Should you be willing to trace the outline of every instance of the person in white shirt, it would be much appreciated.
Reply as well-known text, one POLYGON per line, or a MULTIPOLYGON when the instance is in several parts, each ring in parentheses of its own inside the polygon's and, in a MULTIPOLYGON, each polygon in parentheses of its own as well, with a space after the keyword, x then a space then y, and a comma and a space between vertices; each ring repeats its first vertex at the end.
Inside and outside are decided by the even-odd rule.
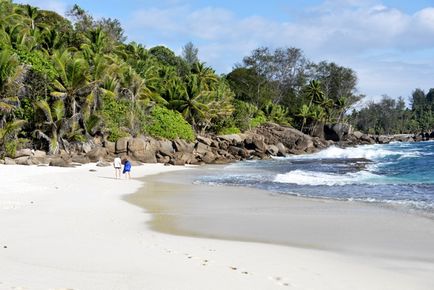
POLYGON ((116 179, 121 178, 121 172, 122 162, 120 157, 118 156, 116 156, 113 163, 115 170, 115 177, 116 179))

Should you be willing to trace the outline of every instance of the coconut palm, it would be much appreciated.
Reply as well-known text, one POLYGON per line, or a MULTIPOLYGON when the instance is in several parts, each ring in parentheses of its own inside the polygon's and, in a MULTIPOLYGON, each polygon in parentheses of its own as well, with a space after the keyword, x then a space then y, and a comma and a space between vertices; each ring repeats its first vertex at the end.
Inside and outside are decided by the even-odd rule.
POLYGON ((42 122, 36 122, 36 128, 33 134, 35 138, 47 140, 49 147, 49 154, 55 154, 59 153, 60 149, 66 149, 64 137, 71 139, 72 135, 82 132, 80 131, 75 131, 72 129, 77 127, 76 124, 78 120, 78 115, 67 118, 65 112, 65 106, 63 100, 59 99, 54 101, 51 105, 45 100, 36 101, 35 105, 36 113, 42 113, 43 118, 41 118, 42 122))
POLYGON ((170 99, 169 104, 171 108, 180 112, 183 116, 193 127, 193 128, 198 129, 198 124, 206 115, 209 108, 207 102, 208 91, 201 90, 198 80, 197 76, 193 74, 189 76, 187 84, 183 84, 178 82, 173 82, 172 85, 174 85, 173 91, 174 95, 172 99, 170 99))
POLYGON ((67 107, 66 116, 69 117, 76 115, 76 114, 80 108, 80 104, 78 102, 80 95, 85 89, 89 89, 88 72, 89 67, 87 62, 79 55, 75 55, 67 50, 62 51, 57 51, 53 54, 52 59, 57 74, 57 78, 52 83, 54 89, 51 93, 52 96, 62 98, 65 102, 67 107))
POLYGON ((309 108, 312 104, 313 103, 318 103, 322 101, 324 97, 324 93, 321 87, 321 83, 320 82, 316 80, 311 80, 305 90, 305 92, 307 96, 310 100, 309 103, 309 108))
POLYGON ((213 89, 217 84, 218 83, 218 79, 214 71, 214 70, 209 67, 206 66, 205 63, 200 62, 196 62, 193 66, 191 72, 196 75, 198 82, 199 87, 203 90, 207 90, 209 91, 213 89))
POLYGON ((303 118, 301 130, 299 131, 303 132, 304 127, 306 123, 308 117, 310 117, 311 113, 309 106, 308 106, 305 104, 303 104, 299 111, 300 112, 296 115, 303 118))
POLYGON ((2 50, 0 53, 0 128, 6 122, 7 118, 12 112, 19 104, 19 100, 16 94, 19 88, 19 85, 17 81, 20 75, 21 71, 21 67, 15 54, 7 50, 2 50))
POLYGON ((16 142, 17 133, 19 132, 26 122, 27 121, 21 120, 13 120, 3 124, 3 126, 0 126, 0 151, 0 155, 2 155, 1 153, 4 152, 8 151, 7 148, 10 143, 16 142))
POLYGON ((16 13, 21 15, 25 16, 25 20, 27 20, 29 21, 31 30, 35 30, 35 20, 39 15, 39 9, 28 4, 26 4, 16 9, 16 13))

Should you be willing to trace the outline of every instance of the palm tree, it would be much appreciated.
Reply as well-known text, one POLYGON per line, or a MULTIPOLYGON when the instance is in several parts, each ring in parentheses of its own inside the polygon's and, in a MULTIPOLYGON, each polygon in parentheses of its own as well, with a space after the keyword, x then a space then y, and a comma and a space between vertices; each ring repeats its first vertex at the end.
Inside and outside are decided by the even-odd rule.
POLYGON ((92 55, 99 54, 103 54, 109 51, 108 43, 108 39, 106 33, 100 28, 96 28, 91 30, 87 33, 85 38, 85 42, 81 47, 82 50, 92 55))
MULTIPOLYGON (((4 152, 9 153, 11 153, 11 152, 7 152, 8 150, 8 145, 12 142, 16 142, 17 133, 18 133, 26 122, 27 121, 21 120, 14 120, 12 121, 7 122, 1 126, 0 127, 0 153, 4 152)), ((14 152, 15 150, 15 146, 13 148, 14 152)), ((12 152, 12 156, 14 153, 12 152)))
POLYGON ((39 9, 28 4, 25 5, 17 8, 16 12, 19 14, 24 16, 27 17, 29 22, 30 22, 30 26, 31 30, 35 30, 35 20, 39 15, 39 9))
POLYGON ((311 116, 311 112, 309 106, 308 106, 305 104, 304 103, 300 109, 299 113, 296 115, 303 118, 302 126, 300 130, 302 133, 307 120, 307 118, 311 116))
POLYGON ((15 95, 18 89, 16 80, 19 76, 21 71, 18 59, 15 54, 10 52, 7 50, 2 50, 0 53, 0 118, 0 129, 6 121, 7 118, 18 105, 19 101, 18 97, 15 95))
POLYGON ((313 81, 310 81, 308 86, 307 86, 305 91, 308 97, 310 98, 309 107, 315 102, 320 102, 322 101, 324 97, 324 93, 321 87, 321 85, 320 81, 315 80, 311 80, 313 81))
POLYGON ((218 79, 214 71, 214 70, 209 67, 206 66, 205 63, 199 62, 195 62, 191 71, 191 72, 197 76, 198 82, 199 87, 203 90, 212 90, 218 83, 218 79))
POLYGON ((88 69, 89 67, 86 61, 79 55, 75 55, 66 50, 62 51, 57 51, 53 54, 52 59, 58 77, 52 83, 54 89, 51 93, 52 96, 64 99, 67 106, 67 117, 75 116, 81 105, 77 102, 81 91, 84 91, 89 86, 88 77, 88 69))
POLYGON ((36 111, 38 113, 42 113, 44 117, 43 122, 37 122, 35 131, 33 133, 34 137, 46 140, 49 145, 49 154, 57 154, 61 148, 66 149, 64 137, 70 137, 75 134, 80 133, 80 131, 74 131, 72 130, 77 122, 77 115, 66 118, 65 115, 65 107, 64 102, 60 99, 56 100, 51 105, 45 100, 40 100, 35 103, 36 111))
POLYGON ((175 82, 171 84, 176 87, 172 88, 174 95, 169 102, 170 107, 180 112, 183 116, 193 127, 193 128, 198 129, 198 124, 200 120, 204 118, 210 108, 206 102, 208 91, 201 90, 199 85, 197 76, 193 74, 189 76, 187 84, 177 83, 175 82))

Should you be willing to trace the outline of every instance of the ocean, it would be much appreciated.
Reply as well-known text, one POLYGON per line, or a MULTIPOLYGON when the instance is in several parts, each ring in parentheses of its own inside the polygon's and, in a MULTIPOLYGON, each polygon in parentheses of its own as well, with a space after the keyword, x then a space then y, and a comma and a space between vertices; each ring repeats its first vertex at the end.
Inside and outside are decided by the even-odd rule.
POLYGON ((293 195, 311 198, 319 198, 350 201, 358 201, 393 207, 434 216, 434 142, 429 142, 377 144, 346 148, 330 147, 324 150, 313 154, 274 158, 270 160, 243 161, 205 171, 196 178, 196 183, 252 187, 269 191, 273 193, 293 195))

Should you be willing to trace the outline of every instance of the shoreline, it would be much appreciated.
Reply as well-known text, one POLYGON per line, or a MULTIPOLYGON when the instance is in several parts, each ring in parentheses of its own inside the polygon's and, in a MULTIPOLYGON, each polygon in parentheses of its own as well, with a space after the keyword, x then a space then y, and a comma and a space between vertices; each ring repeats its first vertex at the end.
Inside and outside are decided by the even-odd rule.
POLYGON ((168 234, 249 242, 256 242, 302 248, 330 251, 355 255, 419 260, 434 263, 434 246, 428 242, 434 240, 434 220, 427 217, 394 209, 356 201, 345 201, 309 198, 285 195, 247 187, 217 186, 198 184, 191 184, 195 175, 194 171, 181 171, 145 177, 146 194, 140 191, 126 197, 127 201, 145 208, 147 212, 152 214, 152 219, 149 223, 151 229, 168 234), (412 238, 408 237, 407 232, 412 232, 412 238))
POLYGON ((320 250, 307 249, 252 242, 243 242, 170 235, 152 231, 147 224, 152 218, 150 213, 123 200, 126 195, 135 193, 146 184, 140 178, 170 171, 183 169, 154 164, 134 167, 132 172, 133 180, 114 180, 114 168, 102 168, 90 164, 75 168, 32 167, 24 166, 0 166, 0 268, 2 272, 0 279, 0 289, 46 290, 51 289, 95 290, 118 289, 250 289, 331 289, 336 290, 359 289, 381 290, 385 289, 404 290, 410 289, 425 290, 432 289, 434 284, 430 275, 434 269, 431 262, 401 260, 397 263, 388 259, 373 259, 320 250))

